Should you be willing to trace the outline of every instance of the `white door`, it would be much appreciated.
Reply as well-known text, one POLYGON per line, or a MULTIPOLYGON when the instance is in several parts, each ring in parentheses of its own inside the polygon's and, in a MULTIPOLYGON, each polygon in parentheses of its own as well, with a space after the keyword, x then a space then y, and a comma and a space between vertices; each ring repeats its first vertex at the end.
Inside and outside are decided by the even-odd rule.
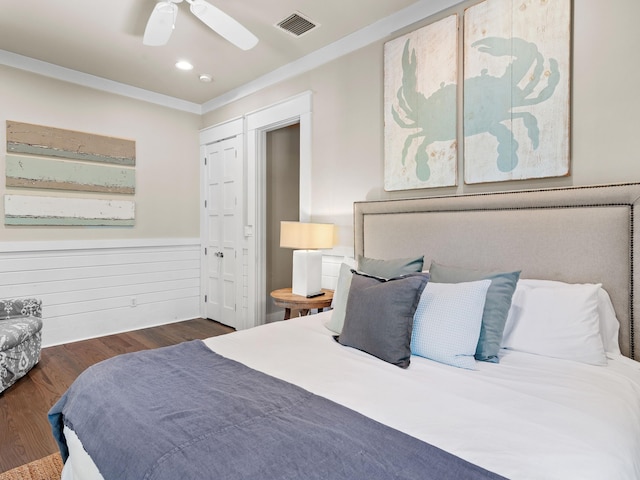
POLYGON ((238 254, 242 219, 239 210, 239 196, 242 192, 240 179, 242 160, 238 154, 240 141, 239 136, 206 145, 205 188, 205 219, 204 250, 203 274, 205 298, 205 316, 237 329, 241 328, 237 307, 240 275, 238 267, 241 259, 238 254))

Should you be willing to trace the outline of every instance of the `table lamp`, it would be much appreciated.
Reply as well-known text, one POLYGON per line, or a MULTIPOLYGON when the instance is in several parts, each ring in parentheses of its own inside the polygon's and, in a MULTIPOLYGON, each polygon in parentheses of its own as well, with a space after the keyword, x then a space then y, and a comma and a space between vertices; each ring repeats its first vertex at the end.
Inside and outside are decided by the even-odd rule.
POLYGON ((292 288, 293 294, 309 297, 317 296, 322 294, 321 286, 322 266, 322 254, 318 249, 332 248, 334 244, 334 224, 307 223, 288 221, 282 221, 280 232, 280 247, 287 248, 294 248, 293 257, 292 288))

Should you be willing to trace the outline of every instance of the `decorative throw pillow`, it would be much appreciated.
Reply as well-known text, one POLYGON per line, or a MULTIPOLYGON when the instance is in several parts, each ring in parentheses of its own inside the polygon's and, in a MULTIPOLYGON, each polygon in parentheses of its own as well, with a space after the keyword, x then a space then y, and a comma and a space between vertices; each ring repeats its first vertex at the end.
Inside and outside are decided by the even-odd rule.
POLYGON ((487 279, 491 280, 491 285, 488 289, 483 314, 481 330, 475 354, 476 360, 499 363, 498 353, 501 347, 503 333, 514 293, 519 279, 520 271, 516 271, 507 273, 487 272, 440 265, 432 261, 429 269, 431 281, 435 283, 453 283, 466 282, 487 279))
POLYGON ((339 275, 332 302, 332 309, 331 318, 324 324, 328 329, 338 334, 340 334, 342 330, 346 312, 346 308, 352 277, 351 267, 347 263, 342 263, 340 267, 339 275))
POLYGON ((364 351, 385 361, 404 368, 409 367, 411 352, 411 337, 414 314, 429 278, 427 274, 418 273, 388 280, 362 275, 354 270, 347 304, 344 324, 341 334, 336 338, 340 344, 364 351))
POLYGON ((566 359, 594 365, 606 365, 607 361, 599 326, 598 295, 601 284, 564 284, 564 286, 532 286, 523 284, 518 286, 514 295, 511 309, 504 332, 503 344, 504 348, 556 358, 566 359))
POLYGON ((387 279, 393 278, 412 273, 421 272, 424 264, 424 256, 412 258, 401 258, 384 260, 380 259, 369 258, 359 255, 358 258, 358 271, 374 276, 387 279))
MULTIPOLYGON (((385 260, 376 259, 372 259, 360 256, 361 271, 366 274, 382 278, 389 278, 398 277, 410 273, 421 272, 423 264, 423 257, 385 260)), ((352 275, 351 270, 353 265, 346 258, 341 265, 338 279, 332 302, 332 314, 330 319, 324 324, 328 329, 338 334, 342 331, 346 312, 346 308, 351 282, 352 275)))
POLYGON ((482 280, 473 282, 453 283, 429 283, 424 290, 415 314, 411 346, 411 353, 459 368, 476 369, 474 357, 481 327, 483 312, 487 291, 491 284, 491 280, 482 280))

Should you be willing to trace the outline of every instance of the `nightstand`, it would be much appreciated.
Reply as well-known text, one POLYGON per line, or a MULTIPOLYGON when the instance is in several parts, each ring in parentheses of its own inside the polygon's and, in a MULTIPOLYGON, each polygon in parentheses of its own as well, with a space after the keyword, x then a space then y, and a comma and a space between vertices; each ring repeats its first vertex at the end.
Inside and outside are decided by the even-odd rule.
POLYGON ((270 295, 274 300, 275 305, 285 309, 285 313, 284 320, 291 319, 291 310, 298 310, 301 316, 309 314, 309 311, 316 309, 321 311, 331 306, 333 295, 333 290, 323 289, 324 295, 311 298, 293 294, 290 287, 272 291, 270 295))

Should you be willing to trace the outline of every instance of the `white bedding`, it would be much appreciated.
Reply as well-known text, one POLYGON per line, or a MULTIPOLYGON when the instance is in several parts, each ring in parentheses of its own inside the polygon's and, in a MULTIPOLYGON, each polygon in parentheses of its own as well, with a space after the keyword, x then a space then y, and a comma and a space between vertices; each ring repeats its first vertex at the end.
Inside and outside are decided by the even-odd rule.
MULTIPOLYGON (((609 354, 608 366, 596 366, 524 353, 502 350, 500 364, 478 362, 476 372, 444 365, 413 355, 410 367, 404 370, 359 351, 338 344, 324 325, 332 312, 325 312, 208 339, 204 342, 213 350, 263 372, 293 383, 448 451, 482 467, 512 479, 640 479, 640 364, 619 355, 609 354)), ((87 480, 101 478, 93 468, 79 442, 70 443, 71 456, 63 474, 63 479, 87 480)), ((65 433, 73 439, 74 434, 65 428, 65 433)))

